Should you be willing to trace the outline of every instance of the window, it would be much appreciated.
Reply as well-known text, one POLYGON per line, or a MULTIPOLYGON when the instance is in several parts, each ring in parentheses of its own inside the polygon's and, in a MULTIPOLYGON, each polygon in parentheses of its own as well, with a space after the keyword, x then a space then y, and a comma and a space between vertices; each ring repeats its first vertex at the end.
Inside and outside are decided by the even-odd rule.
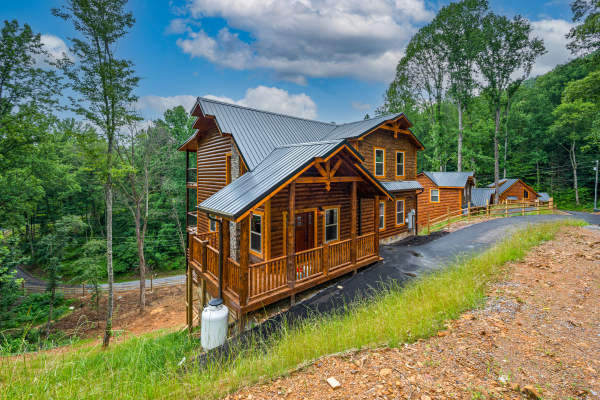
POLYGON ((250 249, 255 252, 261 254, 262 252, 262 216, 254 213, 250 222, 250 249))
POLYGON ((381 149, 375 148, 375 176, 378 177, 382 177, 385 175, 384 170, 384 166, 385 158, 384 149, 381 149))
POLYGON ((397 200, 396 203, 396 225, 404 225, 405 223, 405 206, 404 208, 405 201, 403 200, 397 200))
POLYGON ((338 211, 337 207, 332 209, 325 209, 325 224, 324 222, 325 229, 325 242, 328 242, 338 240, 338 227, 339 229, 338 220, 338 211))
POLYGON ((385 228, 385 202, 380 202, 379 207, 379 229, 381 230, 385 228))
POLYGON ((396 151, 396 177, 404 177, 404 159, 405 153, 402 151, 396 151))
POLYGON ((430 192, 430 202, 438 202, 440 201, 439 196, 439 189, 431 189, 430 192))
MULTIPOLYGON (((217 222, 211 219, 209 219, 209 230, 212 232, 216 232, 217 230, 217 222)), ((213 215, 211 215, 212 218, 216 217, 213 215)))
POLYGON ((529 194, 527 190, 525 189, 524 188, 524 193, 523 197, 526 199, 529 198, 529 194))

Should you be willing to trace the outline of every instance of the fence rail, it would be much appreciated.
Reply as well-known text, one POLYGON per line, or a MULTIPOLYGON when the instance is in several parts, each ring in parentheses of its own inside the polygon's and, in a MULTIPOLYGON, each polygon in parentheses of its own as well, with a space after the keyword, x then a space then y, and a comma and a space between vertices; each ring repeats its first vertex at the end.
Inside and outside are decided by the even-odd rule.
POLYGON ((548 211, 553 212, 554 208, 553 198, 548 201, 522 201, 516 204, 514 201, 506 202, 496 205, 487 204, 486 206, 472 207, 469 205, 464 209, 452 211, 448 208, 445 214, 435 218, 430 218, 428 212, 426 223, 420 225, 418 233, 423 234, 426 230, 428 235, 432 231, 436 231, 446 228, 450 228, 451 224, 464 220, 469 220, 479 218, 486 218, 502 216, 507 217, 515 215, 524 215, 527 213, 536 213, 539 215, 541 211, 548 211))
MULTIPOLYGON (((84 296, 93 291, 93 287, 89 285, 84 286, 82 285, 78 287, 58 287, 56 292, 61 292, 67 295, 80 295, 84 296)), ((183 285, 186 283, 185 277, 182 277, 176 280, 152 282, 150 286, 146 285, 146 289, 150 291, 159 288, 163 288, 172 286, 183 285)), ((135 290, 139 290, 139 283, 134 284, 120 285, 113 285, 114 292, 121 292, 135 290)), ((46 291, 46 286, 40 286, 24 284, 22 287, 26 293, 41 293, 46 291)), ((107 291, 107 288, 102 288, 103 293, 107 291)))

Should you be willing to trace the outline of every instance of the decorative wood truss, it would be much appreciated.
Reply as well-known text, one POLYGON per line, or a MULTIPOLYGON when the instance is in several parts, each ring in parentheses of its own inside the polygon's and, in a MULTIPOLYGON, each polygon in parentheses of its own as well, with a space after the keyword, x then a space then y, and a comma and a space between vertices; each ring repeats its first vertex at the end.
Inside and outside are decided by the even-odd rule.
POLYGON ((380 127, 382 128, 394 132, 394 138, 398 138, 398 133, 407 134, 412 136, 411 132, 406 129, 401 128, 400 126, 400 122, 401 121, 398 120, 394 121, 388 121, 389 125, 385 124, 380 127))
POLYGON ((321 159, 317 159, 314 165, 317 170, 321 176, 319 177, 305 177, 297 178, 295 182, 302 183, 325 183, 327 191, 330 191, 330 186, 332 182, 356 182, 364 180, 358 176, 342 176, 336 177, 335 174, 344 161, 340 157, 332 169, 330 160, 325 161, 325 170, 321 164, 324 161, 321 159))

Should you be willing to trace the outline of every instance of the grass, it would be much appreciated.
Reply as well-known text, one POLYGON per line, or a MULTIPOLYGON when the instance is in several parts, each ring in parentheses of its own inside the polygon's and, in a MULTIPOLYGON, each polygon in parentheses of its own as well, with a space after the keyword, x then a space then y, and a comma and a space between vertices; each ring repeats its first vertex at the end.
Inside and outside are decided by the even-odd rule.
POLYGON ((501 279, 505 271, 504 264, 509 261, 520 259, 534 246, 551 239, 561 227, 585 225, 583 221, 570 219, 529 225, 483 253, 470 255, 452 263, 440 271, 415 280, 403 288, 393 286, 384 288, 380 294, 356 307, 333 315, 315 316, 294 328, 284 328, 277 336, 262 344, 254 343, 243 349, 242 355, 223 364, 211 364, 202 370, 195 369, 192 364, 178 365, 185 356, 188 361, 200 352, 198 343, 181 333, 157 332, 130 339, 112 346, 109 351, 103 352, 96 346, 86 346, 68 350, 62 354, 39 354, 4 359, 0 368, 0 391, 3 399, 22 398, 105 398, 109 399, 136 398, 168 399, 175 398, 217 398, 233 391, 240 387, 284 375, 297 366, 321 356, 350 349, 384 345, 395 346, 433 335, 443 327, 446 320, 457 318, 462 311, 483 305, 487 283, 501 279))

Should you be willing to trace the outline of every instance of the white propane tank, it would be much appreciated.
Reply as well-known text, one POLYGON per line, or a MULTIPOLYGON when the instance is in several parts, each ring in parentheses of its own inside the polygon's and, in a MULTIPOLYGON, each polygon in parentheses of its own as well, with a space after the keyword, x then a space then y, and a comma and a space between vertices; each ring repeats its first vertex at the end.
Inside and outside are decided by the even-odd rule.
POLYGON ((229 309, 223 304, 223 300, 219 298, 214 298, 209 301, 209 305, 202 311, 201 332, 201 345, 206 351, 222 345, 227 338, 229 315, 229 309))

